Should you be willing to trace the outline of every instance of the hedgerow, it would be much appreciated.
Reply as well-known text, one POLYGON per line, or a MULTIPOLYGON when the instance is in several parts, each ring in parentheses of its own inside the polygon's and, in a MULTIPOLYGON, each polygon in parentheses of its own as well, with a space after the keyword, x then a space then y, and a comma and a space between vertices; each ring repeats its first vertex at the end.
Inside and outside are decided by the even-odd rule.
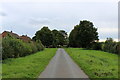
POLYGON ((23 41, 19 39, 14 38, 9 36, 8 36, 2 39, 2 59, 10 58, 14 58, 21 57, 32 54, 38 51, 40 51, 44 49, 44 47, 40 41, 34 42, 32 41, 28 43, 23 41))
POLYGON ((114 53, 118 54, 119 50, 118 49, 119 45, 118 42, 113 41, 113 39, 111 38, 107 38, 107 39, 103 45, 102 50, 106 52, 113 53, 114 53))
POLYGON ((111 38, 106 38, 108 39, 104 42, 95 42, 91 44, 88 48, 89 49, 97 50, 101 50, 106 52, 113 53, 117 54, 120 53, 120 42, 116 42, 111 38))

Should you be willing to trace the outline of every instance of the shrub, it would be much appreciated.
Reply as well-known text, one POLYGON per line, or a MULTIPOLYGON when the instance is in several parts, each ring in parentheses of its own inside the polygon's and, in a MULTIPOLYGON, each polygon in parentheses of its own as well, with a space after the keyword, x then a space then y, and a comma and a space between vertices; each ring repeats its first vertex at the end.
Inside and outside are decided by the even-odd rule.
POLYGON ((102 43, 98 42, 95 42, 94 44, 93 42, 92 49, 97 50, 101 50, 102 46, 102 43))
POLYGON ((38 51, 43 50, 44 50, 44 47, 40 40, 38 40, 37 39, 36 44, 38 51))
POLYGON ((112 40, 114 39, 110 38, 106 38, 108 39, 104 42, 94 42, 89 45, 88 45, 87 49, 100 50, 111 53, 115 53, 116 54, 120 53, 120 42, 116 42, 112 40))
POLYGON ((29 48, 33 51, 30 53, 34 53, 38 51, 38 50, 35 43, 34 42, 30 42, 28 45, 31 47, 29 48))
POLYGON ((8 36, 2 39, 2 49, 3 47, 2 54, 2 59, 11 58, 15 58, 24 56, 32 54, 36 52, 44 49, 43 45, 41 45, 43 44, 39 42, 39 44, 35 42, 32 41, 28 43, 26 42, 21 41, 23 40, 18 39, 8 36))
POLYGON ((97 50, 101 50, 102 46, 102 43, 100 42, 94 42, 90 44, 87 46, 87 49, 97 50))
POLYGON ((120 51, 120 42, 118 42, 117 48, 117 52, 119 55, 120 51))
POLYGON ((27 43, 23 43, 22 54, 20 57, 24 56, 29 55, 33 52, 31 46, 27 43))
POLYGON ((118 43, 113 41, 113 39, 111 38, 107 38, 107 39, 104 44, 102 50, 107 52, 114 53, 118 53, 117 49, 118 43))
MULTIPOLYGON (((2 50, 3 48, 2 53, 2 57, 3 59, 11 57, 11 58, 14 57, 14 53, 15 53, 11 40, 12 42, 12 39, 11 38, 7 36, 8 37, 5 37, 2 41, 2 50)), ((13 41, 14 41, 15 40, 13 40, 13 41)))

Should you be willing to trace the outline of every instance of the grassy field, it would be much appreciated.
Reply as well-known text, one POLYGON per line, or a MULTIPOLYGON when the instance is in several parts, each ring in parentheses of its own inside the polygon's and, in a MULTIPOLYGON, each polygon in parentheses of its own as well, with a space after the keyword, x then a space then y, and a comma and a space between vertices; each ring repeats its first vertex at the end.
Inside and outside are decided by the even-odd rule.
POLYGON ((50 49, 45 49, 45 50, 31 55, 24 57, 13 59, 8 59, 3 61, 2 68, 3 71, 1 72, 3 72, 2 75, 3 78, 37 78, 40 74, 45 68, 48 64, 52 57, 55 55, 57 48, 48 48, 50 49))
POLYGON ((93 50, 85 50, 78 48, 67 48, 65 49, 67 53, 72 57, 70 58, 74 58, 73 59, 84 71, 89 77, 90 78, 118 78, 118 57, 117 55, 105 52, 93 50))

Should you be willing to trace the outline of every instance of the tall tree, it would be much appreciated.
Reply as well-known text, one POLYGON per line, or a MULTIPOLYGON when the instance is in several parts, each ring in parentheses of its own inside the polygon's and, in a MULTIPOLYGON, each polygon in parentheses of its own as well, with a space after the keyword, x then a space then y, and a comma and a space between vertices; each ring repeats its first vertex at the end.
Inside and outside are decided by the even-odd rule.
POLYGON ((43 27, 41 30, 37 31, 34 37, 33 36, 33 40, 41 40, 42 44, 47 47, 50 47, 52 45, 53 41, 53 35, 51 30, 47 27, 43 27))
POLYGON ((74 26, 74 29, 70 32, 69 39, 69 46, 74 47, 80 47, 80 44, 79 46, 77 39, 78 41, 77 36, 78 38, 78 32, 79 28, 78 30, 78 25, 74 26))
POLYGON ((69 38, 69 45, 73 47, 81 47, 85 48, 89 46, 90 44, 91 43, 95 41, 96 40, 98 40, 98 35, 97 28, 95 28, 92 22, 85 20, 81 21, 80 20, 80 24, 75 26, 73 30, 71 32, 69 38))

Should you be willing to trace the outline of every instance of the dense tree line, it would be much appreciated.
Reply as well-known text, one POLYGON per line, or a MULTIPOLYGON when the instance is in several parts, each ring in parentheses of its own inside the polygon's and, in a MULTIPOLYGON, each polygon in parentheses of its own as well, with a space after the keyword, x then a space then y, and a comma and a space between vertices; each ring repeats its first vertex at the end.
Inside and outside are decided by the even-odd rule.
POLYGON ((106 52, 115 53, 117 54, 120 53, 120 42, 114 42, 112 38, 106 38, 108 39, 104 42, 99 42, 97 28, 95 28, 92 22, 85 20, 81 21, 80 22, 78 25, 74 26, 74 28, 70 33, 69 38, 67 32, 63 30, 59 30, 59 31, 55 29, 54 30, 50 30, 48 27, 44 27, 36 32, 35 35, 30 42, 25 42, 19 39, 17 39, 9 35, 6 37, 2 39, 2 43, 1 42, 0 44, 2 44, 2 49, 1 48, 0 50, 2 50, 2 55, 2 59, 11 58, 15 58, 25 56, 34 53, 38 51, 40 51, 44 49, 44 46, 48 48, 52 47, 55 48, 66 46, 69 47, 76 47, 88 49, 101 50, 106 52))
POLYGON ((47 27, 43 27, 42 29, 36 32, 34 37, 31 39, 35 40, 33 41, 40 40, 45 47, 60 47, 66 45, 67 45, 68 41, 67 34, 68 33, 63 30, 60 30, 60 31, 53 29, 55 30, 51 30, 47 27))
POLYGON ((41 41, 38 40, 35 42, 32 41, 28 43, 23 41, 19 39, 17 39, 13 37, 8 35, 7 37, 6 35, 6 37, 2 39, 2 59, 13 58, 21 57, 32 54, 38 51, 40 51, 44 49, 44 47, 41 42, 41 41))
POLYGON ((60 31, 53 29, 55 30, 51 30, 47 27, 44 27, 40 30, 36 32, 35 36, 33 38, 34 41, 39 40, 40 40, 45 47, 59 47, 63 46, 72 47, 76 47, 90 49, 96 50, 100 50, 112 53, 114 53, 118 54, 119 50, 119 47, 120 43, 116 42, 114 42, 112 38, 106 38, 108 39, 104 42, 99 42, 97 28, 95 28, 92 22, 85 20, 81 21, 80 22, 78 25, 74 26, 74 28, 70 33, 69 37, 68 38, 67 32, 66 32, 63 30, 58 30, 60 31))

